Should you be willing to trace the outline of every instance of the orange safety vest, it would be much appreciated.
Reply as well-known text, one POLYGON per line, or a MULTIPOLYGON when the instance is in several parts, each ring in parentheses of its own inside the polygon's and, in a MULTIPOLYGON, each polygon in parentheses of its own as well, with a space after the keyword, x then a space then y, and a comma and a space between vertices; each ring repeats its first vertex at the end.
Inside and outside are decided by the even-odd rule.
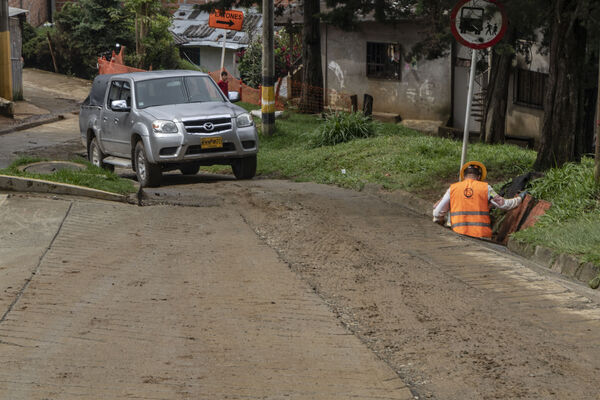
POLYGON ((461 182, 450 185, 450 219, 452 229, 457 233, 474 237, 482 237, 491 238, 492 234, 491 223, 489 212, 488 195, 488 183, 470 179, 466 179, 461 182))

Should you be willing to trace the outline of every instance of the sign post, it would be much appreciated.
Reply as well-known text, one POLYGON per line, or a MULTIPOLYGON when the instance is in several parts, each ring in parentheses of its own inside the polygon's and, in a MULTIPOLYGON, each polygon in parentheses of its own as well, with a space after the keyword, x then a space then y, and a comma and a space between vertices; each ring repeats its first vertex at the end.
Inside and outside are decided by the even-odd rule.
POLYGON ((477 55, 477 50, 487 48, 492 46, 501 40, 504 35, 507 28, 507 20, 505 11, 501 3, 497 0, 460 0, 454 8, 451 15, 451 30, 457 41, 463 45, 472 49, 472 53, 467 101, 460 169, 464 164, 466 160, 469 132, 469 123, 471 111, 473 93, 474 79, 476 73, 477 55))
POLYGON ((234 10, 216 10, 209 14, 209 25, 210 27, 223 29, 223 39, 221 59, 221 72, 224 67, 224 62, 226 43, 227 30, 233 30, 238 31, 242 30, 243 25, 244 15, 242 11, 234 10))
POLYGON ((223 71, 224 67, 224 62, 226 46, 226 41, 227 33, 224 29, 223 33, 222 52, 221 56, 220 71, 223 71))

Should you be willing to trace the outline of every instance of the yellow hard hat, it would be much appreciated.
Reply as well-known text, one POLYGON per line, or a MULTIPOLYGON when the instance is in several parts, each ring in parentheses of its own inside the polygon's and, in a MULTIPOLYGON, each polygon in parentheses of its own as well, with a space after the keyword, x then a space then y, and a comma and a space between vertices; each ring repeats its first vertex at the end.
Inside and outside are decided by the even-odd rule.
POLYGON ((474 166, 480 169, 481 171, 481 178, 482 182, 486 178, 487 174, 487 170, 485 166, 480 162, 476 161, 469 161, 463 165, 460 171, 460 176, 461 182, 464 178, 464 173, 468 166, 474 166))

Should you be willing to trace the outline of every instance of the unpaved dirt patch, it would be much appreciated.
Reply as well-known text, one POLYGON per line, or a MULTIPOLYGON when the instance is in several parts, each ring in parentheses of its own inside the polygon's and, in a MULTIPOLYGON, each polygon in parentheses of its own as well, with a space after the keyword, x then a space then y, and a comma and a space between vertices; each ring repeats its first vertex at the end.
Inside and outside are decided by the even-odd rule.
MULTIPOLYGON (((29 150, 15 153, 19 156, 26 156, 52 160, 71 160, 79 158, 85 158, 85 149, 79 139, 73 139, 63 143, 51 146, 45 146, 35 147, 29 150)), ((33 141, 31 144, 36 145, 33 141)))
POLYGON ((600 373, 598 338, 592 333, 600 327, 598 305, 569 291, 553 278, 535 274, 509 256, 499 255, 472 241, 459 238, 421 216, 396 204, 387 204, 377 197, 320 185, 265 181, 220 185, 219 192, 231 203, 239 207, 247 222, 268 245, 326 301, 346 327, 361 339, 377 356, 386 361, 421 398, 454 399, 536 399, 597 398, 595 379, 600 373), (591 316, 570 313, 577 308, 584 308, 591 316))

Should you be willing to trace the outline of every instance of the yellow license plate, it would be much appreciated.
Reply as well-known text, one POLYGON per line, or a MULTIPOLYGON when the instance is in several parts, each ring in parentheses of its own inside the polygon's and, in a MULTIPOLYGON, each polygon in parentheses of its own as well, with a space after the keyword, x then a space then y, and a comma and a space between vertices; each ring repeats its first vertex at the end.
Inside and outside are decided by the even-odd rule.
POLYGON ((222 137, 212 137, 208 138, 202 138, 201 142, 201 146, 203 149, 218 148, 222 148, 223 146, 223 142, 222 137))

